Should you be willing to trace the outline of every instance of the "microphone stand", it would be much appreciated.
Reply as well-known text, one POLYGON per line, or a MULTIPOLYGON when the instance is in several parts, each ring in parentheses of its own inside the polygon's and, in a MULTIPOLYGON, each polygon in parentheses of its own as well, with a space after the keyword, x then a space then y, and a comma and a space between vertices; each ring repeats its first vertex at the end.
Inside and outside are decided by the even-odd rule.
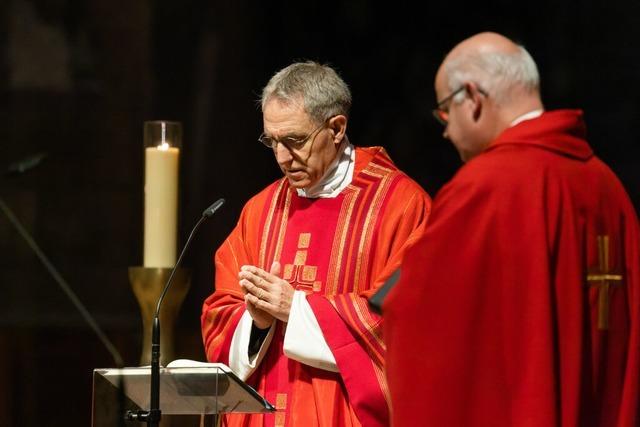
POLYGON ((150 406, 149 411, 127 411, 126 416, 126 420, 146 421, 148 427, 158 427, 161 419, 160 398, 160 324, 159 315, 162 302, 169 288, 176 271, 179 266, 186 251, 197 230, 204 221, 209 218, 224 204, 225 200, 221 198, 215 202, 203 212, 201 217, 193 228, 181 252, 175 265, 172 270, 165 286, 158 300, 152 324, 151 365, 150 398, 150 406))
POLYGON ((119 369, 125 365, 119 352, 102 331, 88 311, 68 284, 37 244, 0 196, 0 208, 9 220, 36 255, 56 282, 71 301, 112 356, 114 361, 119 369))
MULTIPOLYGON (((103 332, 97 323, 69 285, 42 250, 2 198, 0 196, 0 208, 3 212, 9 221, 15 228, 44 266, 47 271, 70 300, 113 358, 117 368, 123 368, 124 364, 123 360, 119 352, 108 338, 103 332)), ((5 171, 5 176, 20 174, 38 165, 45 156, 46 158, 46 153, 40 153, 13 164, 5 171)), ((124 407, 125 386, 122 376, 120 376, 118 386, 119 393, 118 398, 118 405, 123 411, 124 407)), ((120 418, 118 424, 124 426, 124 419, 120 418)))

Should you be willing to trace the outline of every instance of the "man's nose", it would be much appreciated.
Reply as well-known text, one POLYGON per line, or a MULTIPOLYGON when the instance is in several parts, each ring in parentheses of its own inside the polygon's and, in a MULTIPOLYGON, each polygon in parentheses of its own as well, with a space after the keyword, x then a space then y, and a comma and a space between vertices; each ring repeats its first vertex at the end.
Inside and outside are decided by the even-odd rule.
POLYGON ((290 162, 294 159, 291 152, 284 144, 280 143, 276 143, 276 146, 274 150, 277 162, 280 164, 285 164, 290 162))

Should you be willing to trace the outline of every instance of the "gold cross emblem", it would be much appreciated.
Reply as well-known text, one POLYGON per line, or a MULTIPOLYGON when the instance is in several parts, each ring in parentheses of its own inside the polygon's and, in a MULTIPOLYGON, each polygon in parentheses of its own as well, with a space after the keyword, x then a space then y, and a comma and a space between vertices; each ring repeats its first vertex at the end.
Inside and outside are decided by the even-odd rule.
POLYGON ((609 289, 611 285, 622 284, 623 276, 610 270, 609 259, 609 235, 597 236, 598 248, 598 256, 599 264, 596 270, 587 275, 587 280, 590 286, 594 286, 598 287, 598 330, 607 330, 609 326, 609 289))
POLYGON ((298 241, 298 246, 293 264, 287 264, 284 266, 283 279, 288 281, 297 290, 302 290, 308 293, 321 290, 321 282, 316 280, 317 274, 317 266, 306 265, 307 251, 310 245, 311 233, 300 233, 298 241))

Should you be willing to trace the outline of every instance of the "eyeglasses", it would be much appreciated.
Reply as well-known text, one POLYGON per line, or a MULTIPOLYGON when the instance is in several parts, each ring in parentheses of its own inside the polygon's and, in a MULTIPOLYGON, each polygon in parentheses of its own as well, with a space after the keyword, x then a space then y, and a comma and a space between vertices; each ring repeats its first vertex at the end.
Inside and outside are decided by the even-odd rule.
MULTIPOLYGON (((439 123, 446 127, 448 124, 449 119, 449 115, 450 101, 459 93, 467 89, 467 85, 463 85, 438 102, 437 107, 432 110, 432 114, 439 123)), ((486 91, 479 87, 477 87, 478 92, 487 98, 488 95, 486 91)))
POLYGON ((282 144, 287 148, 291 150, 299 150, 303 148, 307 142, 316 136, 327 124, 329 119, 327 119, 324 123, 315 129, 307 135, 302 137, 292 136, 284 136, 281 138, 274 138, 262 133, 258 139, 259 143, 260 142, 268 148, 272 149, 276 148, 278 143, 282 144))
POLYGON ((446 127, 448 125, 449 113, 449 105, 444 105, 449 103, 456 95, 466 89, 466 86, 463 85, 454 91, 437 103, 437 107, 431 111, 435 119, 441 124, 446 127))

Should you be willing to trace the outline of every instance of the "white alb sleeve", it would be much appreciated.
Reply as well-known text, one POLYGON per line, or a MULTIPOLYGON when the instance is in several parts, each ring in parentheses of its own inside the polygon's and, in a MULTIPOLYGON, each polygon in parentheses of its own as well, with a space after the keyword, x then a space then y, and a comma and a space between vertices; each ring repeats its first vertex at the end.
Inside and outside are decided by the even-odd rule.
POLYGON ((294 293, 284 340, 283 351, 286 356, 299 362, 317 368, 334 372, 339 372, 335 359, 323 335, 320 327, 311 307, 306 299, 306 294, 302 291, 295 291, 294 293))
POLYGON ((245 311, 238 324, 231 341, 229 356, 229 367, 238 377, 244 381, 250 376, 262 360, 268 348, 273 336, 275 327, 275 322, 271 327, 260 348, 259 352, 249 358, 249 346, 253 320, 248 311, 245 311))

